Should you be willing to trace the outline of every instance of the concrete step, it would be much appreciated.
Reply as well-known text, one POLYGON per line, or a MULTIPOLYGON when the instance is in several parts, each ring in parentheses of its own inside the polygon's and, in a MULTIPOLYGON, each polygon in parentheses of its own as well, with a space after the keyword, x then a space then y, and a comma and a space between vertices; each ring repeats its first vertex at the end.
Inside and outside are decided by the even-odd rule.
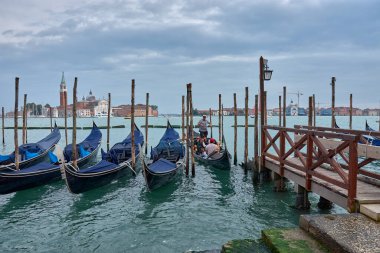
POLYGON ((328 249, 321 244, 307 233, 299 228, 287 228, 283 229, 270 229, 262 231, 262 239, 267 246, 272 252, 277 253, 327 253, 328 249))
POLYGON ((328 215, 301 215, 299 223, 300 227, 306 231, 312 236, 327 247, 331 252, 344 253, 342 252, 357 253, 380 253, 380 223, 377 222, 361 214, 330 214, 328 215))
POLYGON ((376 221, 380 221, 380 204, 364 204, 360 205, 360 213, 361 213, 372 219, 376 221))

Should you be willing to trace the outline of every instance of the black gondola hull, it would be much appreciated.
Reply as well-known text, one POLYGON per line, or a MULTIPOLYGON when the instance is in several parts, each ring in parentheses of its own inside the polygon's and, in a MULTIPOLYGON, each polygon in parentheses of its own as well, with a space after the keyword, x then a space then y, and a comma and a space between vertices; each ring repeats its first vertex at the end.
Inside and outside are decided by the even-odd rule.
POLYGON ((174 180, 181 175, 184 167, 183 159, 180 160, 180 161, 176 163, 176 169, 167 173, 161 173, 157 174, 152 172, 146 162, 144 160, 143 167, 143 172, 147 186, 149 190, 153 190, 163 186, 169 183, 174 180))
MULTIPOLYGON (((85 192, 108 184, 117 179, 121 177, 135 175, 126 163, 112 170, 106 171, 102 173, 91 173, 87 174, 83 173, 79 173, 69 168, 65 167, 66 182, 69 189, 71 193, 77 194, 85 192)), ((137 172, 138 166, 136 166, 135 171, 137 172)))
POLYGON ((10 174, 5 172, 0 173, 0 194, 6 194, 35 187, 46 184, 51 182, 60 180, 61 176, 59 167, 52 165, 53 167, 52 169, 31 173, 10 174))
POLYGON ((205 159, 198 155, 194 154, 194 157, 197 161, 198 162, 204 165, 219 169, 224 170, 230 170, 231 168, 231 157, 227 150, 225 150, 220 158, 216 159, 205 159))

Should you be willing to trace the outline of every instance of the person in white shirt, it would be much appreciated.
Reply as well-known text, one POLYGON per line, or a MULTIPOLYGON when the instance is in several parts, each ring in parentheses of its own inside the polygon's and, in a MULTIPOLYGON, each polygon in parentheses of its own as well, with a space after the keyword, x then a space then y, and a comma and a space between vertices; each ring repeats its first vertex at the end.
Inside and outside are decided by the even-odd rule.
POLYGON ((207 137, 208 133, 207 127, 211 124, 210 123, 206 118, 206 115, 203 115, 202 119, 199 121, 197 125, 199 128, 200 137, 203 138, 203 137, 207 137))

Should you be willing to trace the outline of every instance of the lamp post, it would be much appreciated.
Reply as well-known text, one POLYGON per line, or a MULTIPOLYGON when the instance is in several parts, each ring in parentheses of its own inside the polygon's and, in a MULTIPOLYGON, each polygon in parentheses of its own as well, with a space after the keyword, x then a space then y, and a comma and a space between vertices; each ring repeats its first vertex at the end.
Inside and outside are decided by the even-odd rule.
MULTIPOLYGON (((263 150, 266 145, 266 139, 264 134, 264 130, 263 128, 265 120, 265 114, 264 87, 264 81, 268 81, 272 79, 271 78, 273 70, 269 70, 268 64, 268 60, 263 58, 261 55, 260 60, 260 111, 261 115, 260 116, 261 136, 261 150, 263 150)), ((261 153, 261 158, 260 165, 264 167, 264 158, 262 154, 261 153)))

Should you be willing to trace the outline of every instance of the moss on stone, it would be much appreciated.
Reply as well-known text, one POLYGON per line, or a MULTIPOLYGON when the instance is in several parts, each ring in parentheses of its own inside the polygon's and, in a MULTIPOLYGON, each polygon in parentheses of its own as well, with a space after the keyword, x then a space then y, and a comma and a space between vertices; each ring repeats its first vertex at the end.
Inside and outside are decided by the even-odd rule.
POLYGON ((230 241, 223 245, 222 249, 222 253, 254 253, 267 252, 269 251, 265 250, 262 244, 259 240, 245 239, 241 240, 234 240, 230 241))
POLYGON ((262 238, 265 243, 270 249, 273 253, 301 253, 328 252, 327 250, 313 239, 300 230, 301 229, 295 228, 297 229, 271 229, 262 231, 262 238))

